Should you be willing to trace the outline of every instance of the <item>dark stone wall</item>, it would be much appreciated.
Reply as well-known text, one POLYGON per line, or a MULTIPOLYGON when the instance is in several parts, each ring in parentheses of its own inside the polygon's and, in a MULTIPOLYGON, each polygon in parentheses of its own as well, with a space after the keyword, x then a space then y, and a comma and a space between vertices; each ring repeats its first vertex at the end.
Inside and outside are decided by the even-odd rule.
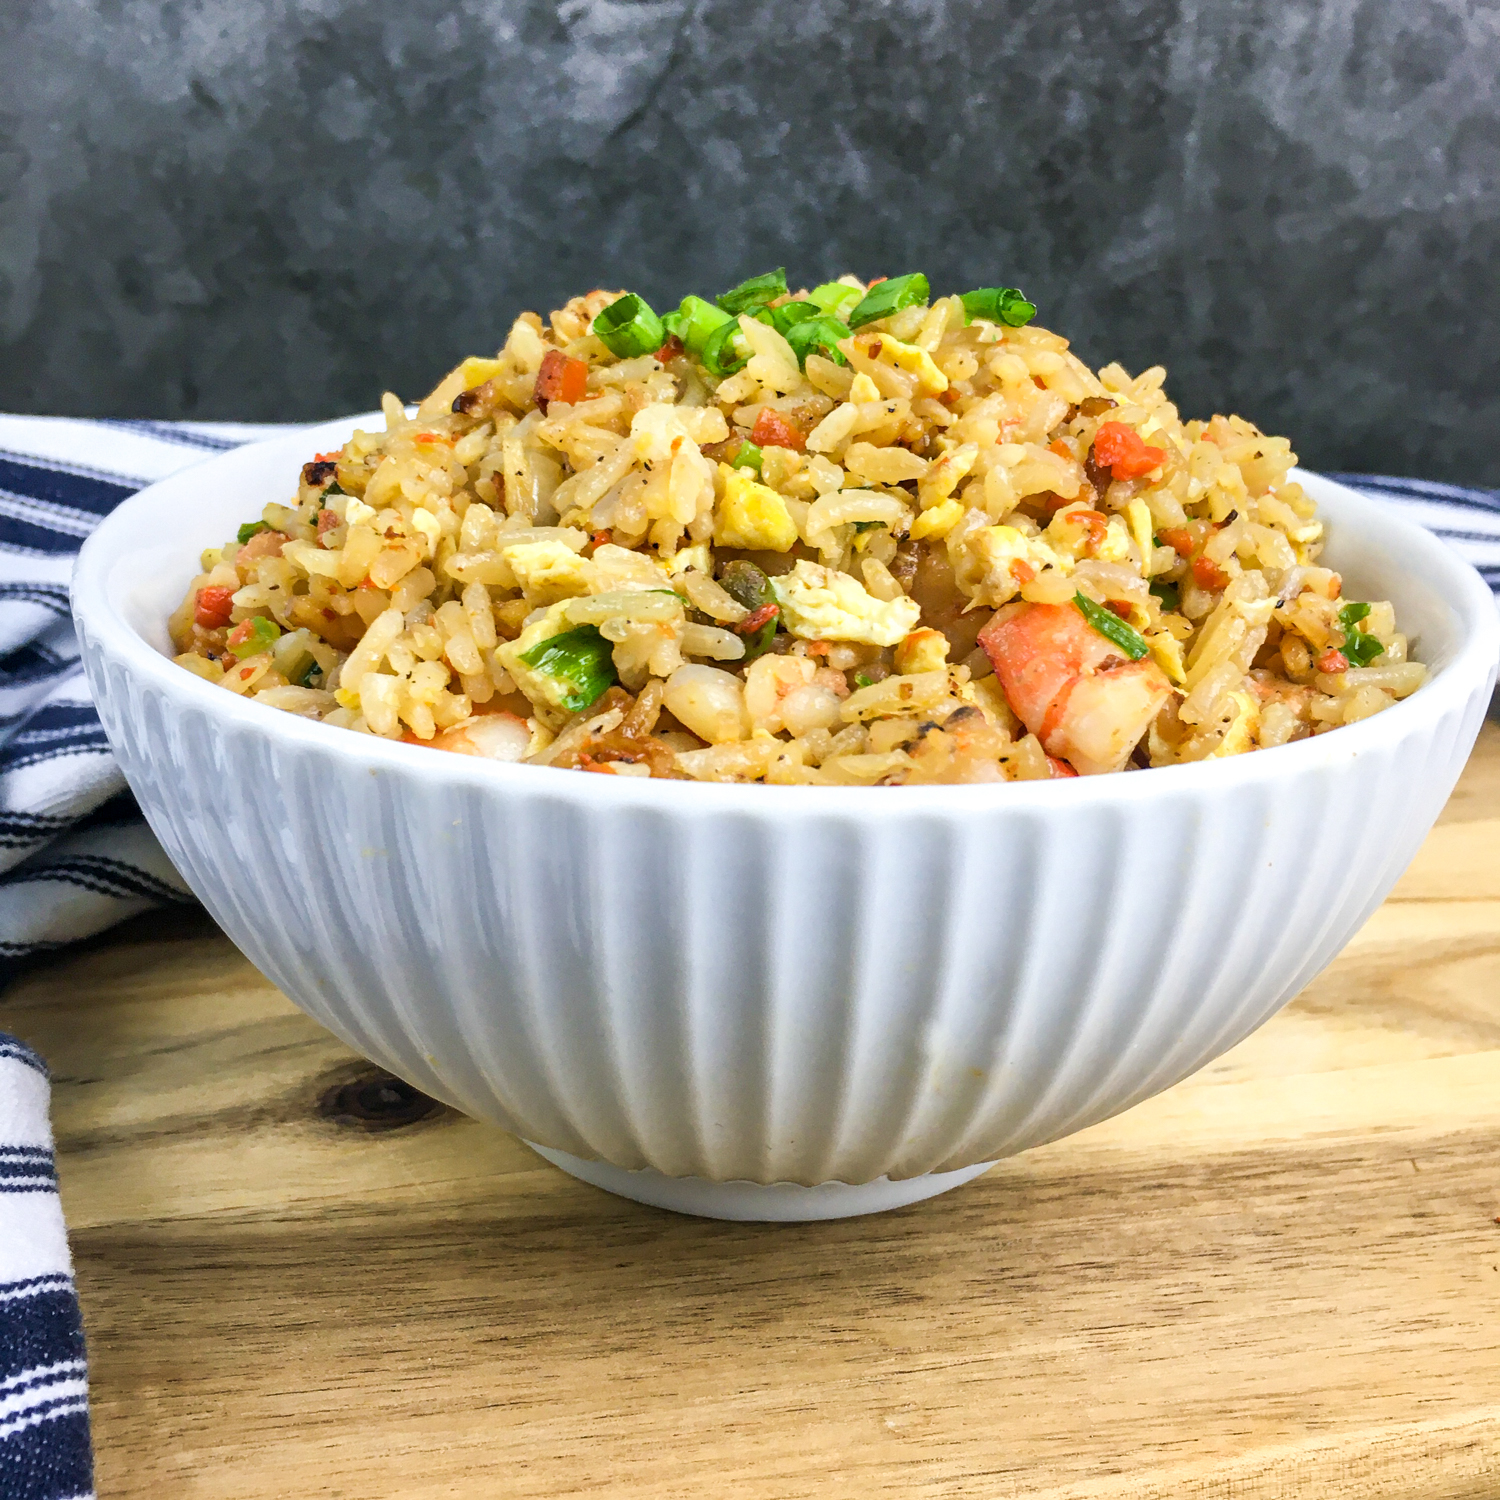
POLYGON ((1308 463, 1500 484, 1500 7, 1447 0, 1117 0, 736 0, 13 0, 0 17, 0 408, 64 413, 296 419, 371 406, 384 386, 415 397, 462 353, 494 349, 514 313, 598 284, 631 286, 661 304, 785 261, 795 280, 922 269, 945 291, 992 282, 1019 283, 1090 361, 1168 365, 1170 390, 1189 414, 1231 408, 1291 437, 1308 463))

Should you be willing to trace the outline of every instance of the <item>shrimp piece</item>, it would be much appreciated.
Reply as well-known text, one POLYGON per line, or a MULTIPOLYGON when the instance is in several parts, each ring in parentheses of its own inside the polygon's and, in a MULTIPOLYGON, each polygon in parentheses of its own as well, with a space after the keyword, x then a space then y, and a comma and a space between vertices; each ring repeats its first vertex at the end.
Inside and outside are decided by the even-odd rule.
POLYGON ((1062 605, 1033 604, 985 627, 978 638, 1012 707, 1029 730, 1037 735, 1048 756, 1067 761, 1082 775, 1122 770, 1132 751, 1171 694, 1170 683, 1151 659, 1128 661, 1118 647, 1094 630, 1074 604, 1062 605))
POLYGON ((520 762, 530 746, 531 732, 524 720, 510 713, 499 712, 474 717, 423 742, 412 737, 409 742, 424 744, 444 751, 510 762, 520 762))

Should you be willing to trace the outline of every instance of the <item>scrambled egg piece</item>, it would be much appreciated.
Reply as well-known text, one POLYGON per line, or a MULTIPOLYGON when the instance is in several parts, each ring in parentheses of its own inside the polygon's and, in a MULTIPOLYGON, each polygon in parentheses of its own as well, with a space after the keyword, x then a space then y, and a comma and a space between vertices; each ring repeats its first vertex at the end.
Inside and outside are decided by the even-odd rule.
POLYGON ((496 652, 496 657, 515 681, 518 687, 533 703, 542 702, 559 709, 565 709, 564 700, 570 692, 568 683, 528 666, 522 659, 523 655, 543 642, 571 629, 567 617, 568 602, 564 600, 551 605, 543 616, 527 626, 516 640, 501 644, 496 652))
POLYGON ((943 537, 957 525, 964 512, 964 506, 958 501, 950 498, 919 513, 912 522, 909 534, 912 539, 919 540, 929 537, 943 537))
POLYGON ((502 551, 528 601, 533 607, 552 604, 559 600, 587 594, 589 590, 587 561, 562 542, 551 539, 514 545, 502 551))
POLYGON ((871 376, 861 373, 855 376, 848 397, 848 403, 856 406, 881 399, 881 393, 871 376))
POLYGON ((750 471, 720 465, 724 478, 724 493, 715 517, 714 541, 717 545, 752 550, 789 551, 798 541, 797 528, 783 499, 776 491, 756 481, 750 471))
POLYGON ((674 577, 686 571, 696 570, 712 577, 713 571, 711 549, 707 542, 702 542, 679 549, 674 553, 662 556, 660 560, 669 575, 674 577))
POLYGON ((938 368, 927 351, 917 346, 903 343, 889 334, 881 334, 882 353, 889 354, 897 367, 916 376, 923 395, 937 395, 949 389, 949 380, 938 368))
POLYGON ((894 656, 894 667, 897 674, 906 675, 940 670, 946 663, 950 647, 948 639, 942 632, 929 628, 920 628, 907 635, 896 649, 894 656))
POLYGON ((1125 515, 1128 522, 1131 535, 1140 553, 1143 569, 1148 571, 1153 553, 1153 526, 1149 508, 1143 500, 1136 498, 1128 502, 1125 508, 1125 515))
POLYGON ((790 573, 770 580, 789 633, 801 638, 859 642, 882 646, 895 646, 914 629, 922 611, 916 601, 903 597, 887 602, 876 599, 850 575, 801 559, 790 573))
POLYGON ((984 586, 985 601, 997 606, 1017 596, 1023 584, 1047 567, 1059 568, 1065 573, 1072 571, 1072 559, 1055 551, 1044 539, 1028 536, 1012 526, 998 525, 980 529, 968 541, 976 559, 985 567, 984 586))
POLYGON ((1180 643, 1168 631, 1156 631, 1144 636, 1154 658, 1175 684, 1182 685, 1186 682, 1186 672, 1180 643))
POLYGON ((1259 706, 1252 695, 1242 690, 1235 690, 1229 695, 1236 705, 1236 714, 1219 745, 1208 758, 1221 758, 1243 753, 1253 748, 1254 735, 1259 726, 1260 716, 1259 706))

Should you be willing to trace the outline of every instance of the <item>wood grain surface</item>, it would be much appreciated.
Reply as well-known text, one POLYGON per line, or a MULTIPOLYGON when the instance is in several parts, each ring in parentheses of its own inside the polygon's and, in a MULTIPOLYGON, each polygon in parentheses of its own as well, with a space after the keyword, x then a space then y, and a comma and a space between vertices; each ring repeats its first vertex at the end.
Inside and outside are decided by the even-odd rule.
POLYGON ((502 1132, 442 1110, 388 1129, 359 1118, 371 1069, 282 998, 203 918, 142 920, 118 938, 30 973, 0 1003, 0 1023, 40 1048, 54 1067, 59 1162, 90 1346, 101 1497, 630 1497, 966 1496, 1050 1500, 1493 1500, 1500 1495, 1500 728, 1490 725, 1443 819, 1393 896, 1330 969, 1273 1022, 1196 1077, 1116 1120, 1012 1160, 949 1196, 881 1217, 806 1226, 740 1226, 691 1220, 621 1201, 566 1178, 502 1132))

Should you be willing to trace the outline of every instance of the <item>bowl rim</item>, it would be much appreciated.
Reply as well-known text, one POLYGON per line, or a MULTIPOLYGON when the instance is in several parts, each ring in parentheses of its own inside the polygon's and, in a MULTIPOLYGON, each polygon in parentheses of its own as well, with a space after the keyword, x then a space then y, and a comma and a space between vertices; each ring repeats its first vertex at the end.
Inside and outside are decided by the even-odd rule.
POLYGON ((290 461, 382 416, 372 412, 287 432, 187 467, 138 491, 110 512, 84 542, 73 569, 70 598, 86 661, 92 645, 182 709, 196 709, 221 721, 226 732, 255 734, 284 745, 341 759, 352 769, 561 799, 586 806, 639 807, 679 811, 756 813, 780 817, 786 813, 882 815, 1074 809, 1099 802, 1125 803, 1182 793, 1229 793, 1239 788, 1339 767, 1412 736, 1491 688, 1500 656, 1500 609, 1480 574, 1425 528, 1346 485, 1303 470, 1322 489, 1337 491, 1340 504, 1375 515, 1404 555, 1421 560, 1423 572, 1435 578, 1457 617, 1460 639, 1453 657, 1414 694, 1367 719, 1322 735, 1246 755, 1154 768, 1146 775, 1122 773, 1041 781, 887 788, 764 785, 578 775, 537 776, 542 768, 454 755, 421 757, 423 747, 345 731, 256 705, 178 667, 131 626, 109 597, 109 574, 132 531, 135 516, 187 485, 283 447, 290 461))

